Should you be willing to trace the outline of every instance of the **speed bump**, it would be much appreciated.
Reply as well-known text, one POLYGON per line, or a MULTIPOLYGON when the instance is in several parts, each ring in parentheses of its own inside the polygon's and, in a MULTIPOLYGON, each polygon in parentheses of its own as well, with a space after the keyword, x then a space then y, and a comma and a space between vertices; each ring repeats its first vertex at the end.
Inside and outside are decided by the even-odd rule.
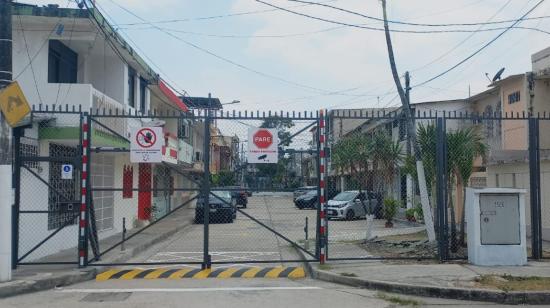
POLYGON ((221 279, 230 278, 289 278, 294 279, 305 278, 306 274, 304 268, 300 267, 232 267, 230 268, 210 269, 176 268, 140 269, 111 269, 97 275, 95 281, 118 280, 151 279, 184 279, 189 278, 196 279, 217 278, 221 279))

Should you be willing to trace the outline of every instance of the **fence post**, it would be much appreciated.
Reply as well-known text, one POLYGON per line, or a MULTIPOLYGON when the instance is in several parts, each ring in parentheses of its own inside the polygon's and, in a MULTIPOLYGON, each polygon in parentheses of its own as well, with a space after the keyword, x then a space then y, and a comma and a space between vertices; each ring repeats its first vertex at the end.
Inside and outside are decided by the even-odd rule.
POLYGON ((18 264, 19 246, 19 230, 20 212, 19 214, 20 206, 21 180, 21 158, 20 147, 21 137, 25 129, 19 128, 13 128, 14 158, 12 184, 14 191, 14 202, 12 206, 12 261, 11 265, 12 269, 16 269, 18 264))
POLYGON ((80 213, 79 217, 78 250, 78 262, 79 268, 86 267, 88 262, 88 230, 87 223, 88 225, 90 195, 91 193, 89 190, 90 186, 88 172, 89 174, 89 165, 90 145, 89 141, 90 133, 90 116, 88 112, 84 112, 80 117, 81 131, 80 135, 81 155, 81 203, 79 211, 80 213))
POLYGON ((210 185, 210 126, 211 116, 210 112, 211 100, 211 95, 209 92, 208 99, 208 106, 205 113, 204 126, 204 148, 203 152, 204 162, 204 173, 202 186, 203 204, 203 239, 203 260, 202 269, 207 269, 211 268, 211 257, 209 253, 209 213, 210 207, 209 203, 210 185))
POLYGON ((529 158, 530 180, 530 194, 531 216, 532 248, 532 259, 542 259, 542 237, 541 214, 540 168, 539 133, 539 119, 531 117, 529 119, 529 158))
POLYGON ((436 120, 436 200, 438 240, 438 255, 440 261, 446 261, 448 258, 448 245, 447 206, 447 195, 446 188, 447 170, 446 127, 446 122, 445 118, 438 117, 436 120))

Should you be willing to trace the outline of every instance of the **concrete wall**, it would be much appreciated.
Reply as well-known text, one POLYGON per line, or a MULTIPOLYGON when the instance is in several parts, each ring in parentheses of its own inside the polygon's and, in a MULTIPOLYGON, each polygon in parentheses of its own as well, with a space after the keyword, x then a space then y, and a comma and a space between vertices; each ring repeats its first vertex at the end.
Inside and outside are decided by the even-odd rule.
MULTIPOLYGON (((527 104, 529 99, 529 95, 526 86, 526 81, 524 77, 520 77, 504 82, 501 86, 501 96, 503 111, 505 113, 511 114, 527 112, 527 104), (508 102, 508 96, 516 91, 520 92, 521 100, 510 105, 508 102)), ((507 120, 502 122, 502 140, 503 149, 508 150, 523 150, 527 149, 528 133, 527 135, 528 125, 527 121, 521 120, 507 120)))
MULTIPOLYGON (((528 190, 526 201, 526 216, 528 228, 530 228, 531 211, 530 208, 529 190, 530 186, 529 169, 528 163, 509 163, 507 164, 492 165, 487 167, 488 177, 488 187, 522 188, 528 190)), ((543 239, 550 242, 550 190, 544 188, 550 186, 550 161, 543 161, 541 164, 541 172, 542 202, 542 217, 543 239)), ((528 229, 528 234, 531 232, 528 229)))

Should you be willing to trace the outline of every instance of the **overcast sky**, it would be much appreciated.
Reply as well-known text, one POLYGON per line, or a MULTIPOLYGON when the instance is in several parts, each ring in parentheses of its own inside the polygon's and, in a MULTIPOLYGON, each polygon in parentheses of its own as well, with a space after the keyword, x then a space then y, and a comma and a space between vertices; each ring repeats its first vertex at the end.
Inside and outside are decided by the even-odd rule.
MULTIPOLYGON (((226 109, 271 110, 310 110, 322 108, 358 108, 394 106, 399 104, 389 68, 386 45, 383 32, 335 25, 290 14, 251 0, 95 0, 103 12, 108 14, 111 22, 119 24, 123 35, 132 39, 154 63, 149 63, 177 88, 185 90, 192 96, 205 96, 210 92, 224 102, 240 99, 242 103, 226 109), (169 29, 179 40, 147 25, 123 25, 141 21, 113 4, 118 3, 148 21, 185 20, 157 25, 169 29), (218 18, 202 18, 232 15, 218 18), (184 42, 193 44, 202 51, 184 42)), ((504 76, 529 71, 531 54, 550 46, 550 34, 524 29, 513 29, 481 53, 443 77, 412 91, 412 102, 468 97, 469 85, 473 94, 483 91, 489 83, 484 73, 492 77, 502 67, 506 68, 504 76)), ((503 31, 499 30, 474 33, 392 33, 399 72, 411 71, 413 86, 441 73, 465 58, 503 31)), ((498 21, 519 18, 541 0, 388 0, 389 18, 393 20, 430 24, 498 21)), ((285 0, 263 0, 272 4, 307 14, 351 24, 367 24, 372 27, 381 28, 383 23, 317 6, 305 5, 285 0)), ((376 17, 383 16, 379 0, 310 0, 325 3, 376 17)), ((421 27, 392 24, 390 28, 404 30, 473 30, 506 27, 509 23, 481 26, 421 27)), ((537 28, 550 32, 550 18, 522 22, 520 26, 537 28)), ((546 1, 528 17, 549 15, 550 1, 546 1)), ((67 1, 55 0, 33 1, 18 1, 39 4, 56 3, 67 7, 67 1)), ((73 1, 68 6, 76 7, 73 1)))

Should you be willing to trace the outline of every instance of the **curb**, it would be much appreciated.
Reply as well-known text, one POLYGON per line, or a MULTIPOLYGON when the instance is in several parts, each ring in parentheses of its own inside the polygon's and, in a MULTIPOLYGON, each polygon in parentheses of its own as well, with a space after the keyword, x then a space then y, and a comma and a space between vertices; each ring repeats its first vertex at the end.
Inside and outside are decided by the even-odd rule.
POLYGON ((33 280, 16 280, 5 283, 5 286, 0 286, 0 298, 5 298, 25 294, 47 290, 82 282, 92 280, 94 279, 97 273, 97 269, 90 269, 92 270, 80 271, 73 273, 68 273, 60 275, 59 276, 33 280))
MULTIPOLYGON (((550 304, 550 292, 542 291, 517 291, 509 292, 478 289, 455 288, 416 285, 373 280, 368 280, 359 278, 342 276, 331 272, 314 268, 310 262, 304 262, 304 266, 308 275, 314 279, 350 286, 383 291, 391 293, 397 293, 416 296, 431 297, 473 301, 487 302, 516 305, 524 304, 535 305, 546 305, 550 304)), ((306 260, 302 252, 297 249, 302 259, 306 260)))
MULTIPOLYGON (((43 291, 69 285, 96 279, 97 274, 105 270, 106 266, 99 265, 91 265, 86 269, 75 269, 74 271, 65 273, 58 276, 53 276, 35 280, 31 277, 26 280, 14 280, 4 283, 0 283, 0 299, 29 293, 43 291)), ((192 220, 184 220, 182 224, 173 229, 158 235, 133 248, 129 248, 122 255, 114 257, 109 263, 121 263, 127 261, 156 244, 167 239, 182 230, 193 224, 192 220)))

